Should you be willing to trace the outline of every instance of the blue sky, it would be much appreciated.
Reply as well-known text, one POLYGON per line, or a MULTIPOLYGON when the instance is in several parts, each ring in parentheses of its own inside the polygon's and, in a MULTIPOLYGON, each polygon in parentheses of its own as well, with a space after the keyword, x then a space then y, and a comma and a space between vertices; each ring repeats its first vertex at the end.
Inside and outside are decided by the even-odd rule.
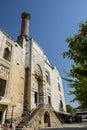
MULTIPOLYGON (((64 71, 69 72, 72 62, 68 59, 63 59, 62 54, 63 52, 67 50, 67 43, 65 42, 67 38, 68 37, 72 37, 78 30, 78 24, 82 21, 83 21, 87 20, 87 0, 0 0, 0 28, 2 29, 12 37, 15 41, 17 40, 17 36, 20 35, 21 19, 21 13, 26 12, 31 14, 30 29, 30 37, 34 39, 39 44, 46 54, 52 65, 57 67, 59 71, 61 76, 63 77, 67 74, 64 73, 64 71)), ((65 81, 63 81, 64 92, 65 92, 66 103, 72 105, 73 107, 77 106, 77 103, 70 103, 70 101, 73 97, 74 96, 68 95, 69 91, 69 89, 67 86, 67 82, 65 81)))

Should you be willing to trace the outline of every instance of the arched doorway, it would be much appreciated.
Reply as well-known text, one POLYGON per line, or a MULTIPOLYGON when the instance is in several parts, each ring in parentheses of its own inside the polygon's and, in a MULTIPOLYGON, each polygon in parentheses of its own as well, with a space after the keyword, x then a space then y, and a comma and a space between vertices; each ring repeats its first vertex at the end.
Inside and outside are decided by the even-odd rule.
POLYGON ((50 116, 48 111, 46 111, 44 115, 44 124, 45 122, 48 126, 48 127, 52 126, 50 124, 50 116))

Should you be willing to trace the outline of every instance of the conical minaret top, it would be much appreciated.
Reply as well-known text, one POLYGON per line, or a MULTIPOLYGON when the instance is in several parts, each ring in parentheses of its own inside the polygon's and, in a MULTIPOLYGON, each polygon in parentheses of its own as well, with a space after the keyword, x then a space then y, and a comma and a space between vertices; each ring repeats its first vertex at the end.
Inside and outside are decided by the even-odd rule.
POLYGON ((26 41, 29 40, 29 27, 31 16, 30 14, 24 12, 24 13, 21 14, 22 21, 21 24, 21 29, 20 36, 18 38, 18 40, 17 40, 20 45, 23 46, 22 44, 22 40, 24 36, 26 41))

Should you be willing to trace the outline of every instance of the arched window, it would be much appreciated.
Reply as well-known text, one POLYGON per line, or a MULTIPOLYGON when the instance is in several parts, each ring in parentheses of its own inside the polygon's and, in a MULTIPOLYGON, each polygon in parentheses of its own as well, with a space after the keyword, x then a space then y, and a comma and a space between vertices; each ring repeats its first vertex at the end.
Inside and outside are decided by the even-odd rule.
POLYGON ((11 55, 10 50, 9 52, 9 48, 5 48, 3 54, 3 58, 9 61, 10 61, 11 55))

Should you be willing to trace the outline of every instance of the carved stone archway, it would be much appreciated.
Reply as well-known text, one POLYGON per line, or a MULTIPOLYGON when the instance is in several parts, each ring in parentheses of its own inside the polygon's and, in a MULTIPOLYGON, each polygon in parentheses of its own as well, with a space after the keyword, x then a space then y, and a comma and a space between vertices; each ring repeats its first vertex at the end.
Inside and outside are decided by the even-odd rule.
POLYGON ((40 79, 44 79, 43 78, 42 70, 39 64, 37 64, 38 65, 35 65, 34 71, 35 75, 40 79))
POLYGON ((38 99, 37 104, 37 105, 42 104, 43 104, 44 100, 43 102, 44 98, 43 100, 43 77, 42 70, 40 66, 40 65, 37 64, 34 69, 35 79, 37 80, 38 88, 38 94, 37 99, 38 97, 37 101, 38 99))

